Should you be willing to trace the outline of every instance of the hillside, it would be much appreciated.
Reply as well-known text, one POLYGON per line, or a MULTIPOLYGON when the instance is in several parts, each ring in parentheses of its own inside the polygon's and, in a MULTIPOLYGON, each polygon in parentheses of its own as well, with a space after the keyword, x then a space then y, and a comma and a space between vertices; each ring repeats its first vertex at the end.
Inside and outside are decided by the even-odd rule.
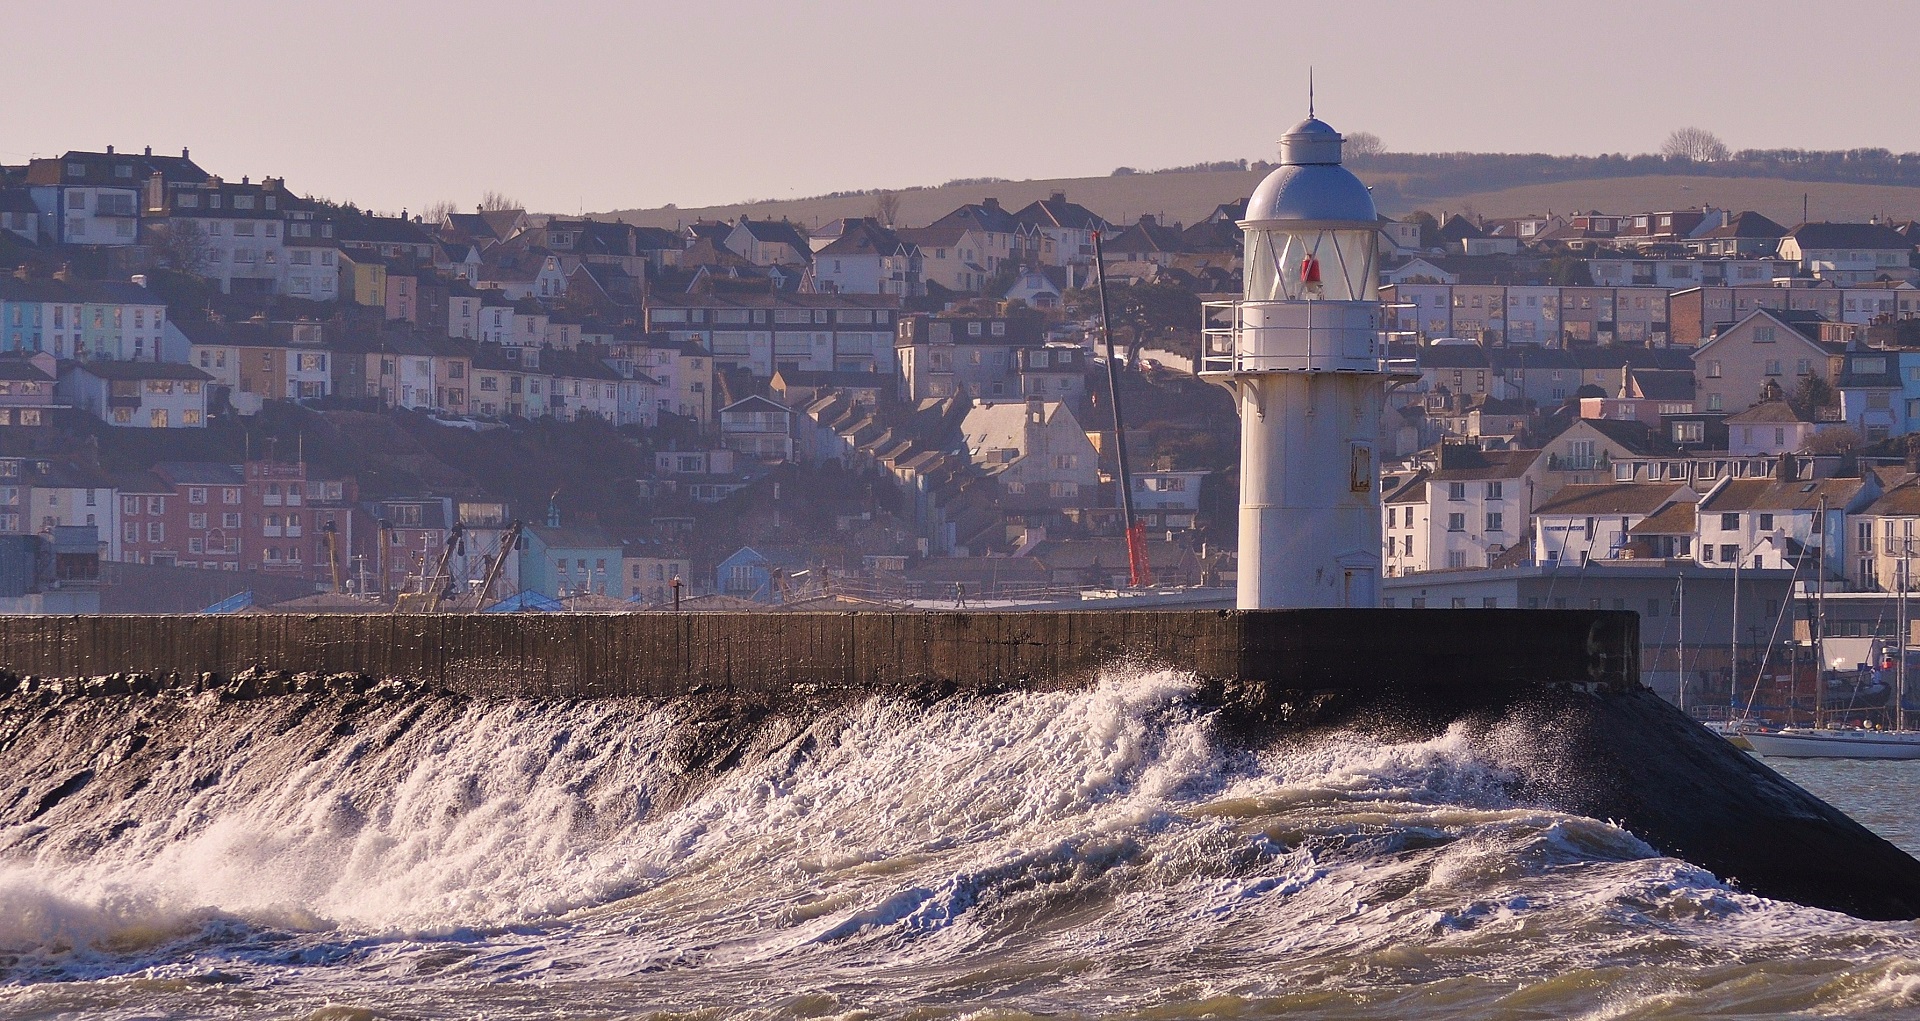
MULTIPOLYGON (((1431 187, 1441 178, 1398 167, 1390 170, 1360 167, 1357 174, 1377 190, 1382 213, 1400 215, 1422 208, 1433 212, 1470 210, 1486 216, 1594 209, 1619 213, 1710 204, 1733 209, 1753 209, 1783 224, 1799 223, 1803 193, 1813 219, 1861 220, 1874 215, 1920 220, 1920 186, 1762 177, 1664 173, 1567 179, 1493 187, 1431 187)), ((1112 221, 1126 223, 1146 212, 1188 224, 1208 214, 1219 204, 1247 197, 1264 174, 1254 171, 1144 173, 1116 176, 945 185, 900 191, 898 223, 921 226, 963 204, 994 197, 1011 210, 1059 191, 1112 221)), ((743 214, 759 219, 790 219, 810 227, 841 217, 872 215, 875 199, 871 193, 690 208, 627 209, 593 215, 670 228, 697 219, 733 219, 743 214)))

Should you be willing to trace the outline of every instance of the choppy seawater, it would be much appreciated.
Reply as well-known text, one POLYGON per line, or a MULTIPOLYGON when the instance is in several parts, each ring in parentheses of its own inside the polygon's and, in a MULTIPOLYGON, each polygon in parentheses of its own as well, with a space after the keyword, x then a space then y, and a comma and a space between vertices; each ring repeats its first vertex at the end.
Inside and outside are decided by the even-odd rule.
MULTIPOLYGON (((1920 925, 1862 921, 1740 894, 1610 825, 1513 801, 1506 791, 1535 743, 1519 726, 1399 743, 1348 733, 1261 753, 1227 750, 1177 674, 1115 675, 1090 692, 1022 695, 921 707, 876 702, 815 723, 809 732, 693 785, 670 753, 694 726, 667 706, 613 701, 551 705, 424 700, 345 720, 325 711, 192 704, 159 721, 114 720, 112 709, 19 739, 0 756, 11 800, 0 835, 0 1016, 15 1018, 813 1018, 1583 1018, 1920 1016, 1920 925), (113 765, 147 753, 158 763, 135 789, 109 788, 113 765), (89 780, 52 776, 42 766, 88 740, 89 780)), ((1796 762, 1785 771, 1913 847, 1913 773, 1796 762)))

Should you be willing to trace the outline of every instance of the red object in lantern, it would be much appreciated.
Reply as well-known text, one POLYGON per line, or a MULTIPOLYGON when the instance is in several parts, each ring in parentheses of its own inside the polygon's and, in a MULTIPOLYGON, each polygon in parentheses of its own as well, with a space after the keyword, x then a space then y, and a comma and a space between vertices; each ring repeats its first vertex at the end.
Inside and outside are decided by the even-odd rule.
POLYGON ((1320 265, 1316 257, 1307 254, 1301 265, 1301 280, 1304 285, 1317 285, 1321 283, 1321 276, 1320 265))

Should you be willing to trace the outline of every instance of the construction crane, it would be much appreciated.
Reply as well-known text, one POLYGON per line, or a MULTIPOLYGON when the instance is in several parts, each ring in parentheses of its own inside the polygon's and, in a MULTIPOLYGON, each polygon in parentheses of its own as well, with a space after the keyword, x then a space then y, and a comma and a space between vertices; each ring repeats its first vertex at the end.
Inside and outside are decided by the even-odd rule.
POLYGON ((463 547, 465 525, 457 521, 452 527, 431 575, 422 574, 423 580, 421 591, 414 593, 402 593, 396 599, 394 612, 408 612, 429 613, 438 611, 441 601, 452 584, 448 571, 450 562, 457 549, 463 547))
POLYGON ((322 530, 329 563, 333 592, 338 593, 343 591, 338 543, 338 532, 334 521, 331 518, 324 523, 322 530))
POLYGON ((472 609, 477 612, 484 609, 491 602, 493 590, 499 579, 508 556, 517 546, 524 523, 516 519, 510 525, 508 529, 503 535, 488 568, 472 609))

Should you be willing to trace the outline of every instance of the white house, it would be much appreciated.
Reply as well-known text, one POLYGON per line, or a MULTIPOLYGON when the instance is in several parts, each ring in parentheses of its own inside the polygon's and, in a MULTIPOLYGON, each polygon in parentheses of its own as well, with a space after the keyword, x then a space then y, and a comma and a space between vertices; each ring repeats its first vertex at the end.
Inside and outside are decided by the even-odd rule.
POLYGON ((1630 530, 1672 503, 1697 501, 1698 496, 1688 486, 1666 483, 1603 483, 1567 485, 1532 512, 1532 562, 1538 565, 1583 565, 1589 560, 1621 558, 1631 540, 1630 530))
POLYGON ((103 361, 84 362, 72 361, 61 364, 56 393, 75 407, 116 426, 138 428, 203 428, 206 423, 207 397, 206 387, 213 377, 192 366, 172 363, 103 361))

